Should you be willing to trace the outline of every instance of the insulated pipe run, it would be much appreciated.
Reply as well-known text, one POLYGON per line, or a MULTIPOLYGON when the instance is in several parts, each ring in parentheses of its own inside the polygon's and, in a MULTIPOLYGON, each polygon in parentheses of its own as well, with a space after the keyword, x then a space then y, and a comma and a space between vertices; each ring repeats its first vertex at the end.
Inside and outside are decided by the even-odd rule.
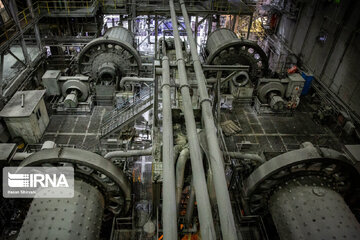
POLYGON ((193 174, 193 181, 195 189, 196 197, 198 204, 198 209, 200 224, 201 235, 203 239, 211 240, 216 239, 216 235, 213 220, 208 191, 206 187, 206 181, 200 145, 198 139, 196 126, 192 104, 186 72, 185 63, 182 51, 176 15, 173 0, 169 0, 169 2, 175 45, 177 63, 179 75, 180 87, 183 103, 185 122, 190 152, 192 170, 193 174))
POLYGON ((179 211, 180 203, 181 199, 184 182, 184 173, 186 164, 190 156, 189 150, 188 148, 184 148, 180 153, 180 154, 176 163, 176 196, 177 214, 179 211))
POLYGON ((185 219, 185 224, 186 224, 188 228, 189 226, 192 222, 193 213, 195 204, 195 192, 194 188, 193 183, 191 183, 190 190, 190 194, 187 205, 185 219))
POLYGON ((117 151, 109 152, 103 157, 107 159, 111 159, 117 157, 126 157, 143 156, 147 156, 152 154, 152 148, 147 148, 149 149, 141 150, 131 150, 124 152, 126 151, 117 151))
POLYGON ((260 156, 256 154, 245 153, 237 152, 224 152, 224 155, 227 156, 238 159, 248 159, 254 161, 260 165, 266 162, 265 161, 261 156, 260 156))
POLYGON ((228 189, 225 174, 223 159, 218 140, 212 110, 212 104, 209 98, 206 85, 206 78, 205 78, 197 51, 197 48, 190 25, 189 18, 185 5, 184 0, 180 0, 180 4, 185 24, 192 57, 197 80, 198 82, 198 89, 200 96, 200 100, 202 111, 202 118, 204 122, 209 152, 209 159, 214 179, 214 184, 219 213, 223 239, 232 240, 238 239, 228 189))
POLYGON ((126 82, 152 82, 150 83, 154 82, 154 78, 148 78, 132 77, 123 77, 120 82, 120 87, 123 88, 126 82))
POLYGON ((163 132, 162 136, 163 140, 162 156, 163 168, 163 209, 162 213, 163 217, 163 225, 164 239, 176 240, 178 236, 177 231, 177 222, 175 190, 174 150, 173 137, 173 128, 172 119, 171 100, 170 73, 169 60, 167 56, 163 56, 162 61, 163 70, 162 73, 162 84, 161 88, 162 90, 163 118, 163 132))

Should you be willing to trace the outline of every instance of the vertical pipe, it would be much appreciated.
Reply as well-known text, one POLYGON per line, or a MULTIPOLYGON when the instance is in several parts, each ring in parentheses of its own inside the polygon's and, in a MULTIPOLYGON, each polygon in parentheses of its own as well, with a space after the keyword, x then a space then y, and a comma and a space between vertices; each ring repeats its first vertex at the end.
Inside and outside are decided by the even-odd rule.
POLYGON ((158 17, 159 16, 155 15, 155 31, 154 35, 155 33, 154 39, 155 37, 155 47, 154 45, 155 51, 154 51, 155 53, 155 59, 158 59, 159 54, 158 53, 158 17))
POLYGON ((180 153, 180 154, 176 163, 176 198, 177 212, 179 212, 181 199, 184 182, 184 175, 186 164, 188 160, 189 156, 189 150, 188 148, 184 148, 180 153))
MULTIPOLYGON (((40 33, 38 26, 38 25, 36 22, 34 25, 35 36, 37 44, 38 47, 40 51, 42 50, 42 46, 41 42, 40 33)), ((34 12, 33 7, 31 0, 27 0, 27 5, 29 9, 31 17, 33 18, 33 21, 35 21, 36 17, 34 12)), ((55 3, 56 5, 56 2, 55 3)))
POLYGON ((186 129, 188 138, 193 176, 193 180, 196 193, 196 197, 198 204, 198 208, 201 231, 201 235, 203 239, 211 240, 216 238, 208 191, 206 187, 206 181, 200 146, 196 126, 192 105, 188 82, 186 72, 185 63, 182 51, 175 10, 173 0, 169 0, 169 3, 173 28, 178 69, 179 73, 180 88, 183 100, 183 105, 186 129))
POLYGON ((0 59, 1 57, 0 62, 0 100, 2 96, 3 95, 3 91, 2 87, 3 83, 3 76, 4 60, 4 53, 2 53, 4 52, 0 53, 0 59))
POLYGON ((214 16, 210 15, 208 21, 208 29, 207 36, 209 36, 212 31, 212 23, 213 17, 214 16))
POLYGON ((195 21, 195 32, 194 30, 195 36, 194 35, 195 39, 195 41, 197 45, 197 41, 198 27, 199 27, 198 22, 198 16, 196 16, 195 21))
MULTIPOLYGON (((163 223, 164 239, 175 240, 177 239, 177 219, 176 208, 175 185, 175 177, 173 145, 173 130, 172 123, 171 102, 170 73, 169 60, 167 56, 163 56, 162 61, 162 92, 163 102, 162 100, 163 108, 163 147, 162 151, 163 171, 163 212, 162 210, 163 218, 163 223)), ((163 50, 165 45, 163 40, 163 50)))
POLYGON ((193 213, 194 209, 195 201, 195 192, 194 188, 193 183, 191 183, 190 190, 190 194, 189 199, 187 205, 185 219, 185 224, 186 224, 188 228, 189 226, 192 222, 193 213))
POLYGON ((196 77, 198 84, 198 90, 200 94, 200 100, 202 112, 202 120, 204 121, 205 129, 209 151, 209 159, 214 179, 214 184, 218 206, 221 225, 221 229, 223 238, 229 240, 234 239, 238 239, 229 195, 225 174, 223 159, 217 136, 215 123, 212 111, 211 101, 209 98, 206 85, 206 81, 197 51, 196 44, 193 37, 187 12, 185 5, 184 0, 180 0, 180 4, 186 27, 187 34, 194 66, 196 77))
POLYGON ((248 25, 247 39, 249 39, 249 37, 252 25, 253 19, 253 15, 251 15, 250 18, 249 27, 248 25))

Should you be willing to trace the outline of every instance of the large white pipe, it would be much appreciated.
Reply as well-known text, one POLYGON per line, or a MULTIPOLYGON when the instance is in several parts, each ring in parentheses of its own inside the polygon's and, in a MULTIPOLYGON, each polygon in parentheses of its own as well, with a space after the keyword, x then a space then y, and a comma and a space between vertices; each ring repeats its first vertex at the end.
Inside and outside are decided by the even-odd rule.
POLYGON ((162 152, 163 174, 163 209, 162 213, 163 219, 163 225, 164 239, 174 240, 178 239, 177 228, 177 222, 175 190, 174 149, 173 140, 173 130, 172 117, 171 100, 170 73, 169 60, 167 56, 163 56, 162 61, 163 68, 162 75, 162 83, 161 90, 162 88, 163 119, 163 147, 162 152))
POLYGON ((177 212, 179 212, 179 208, 181 199, 184 182, 184 177, 185 167, 188 160, 190 156, 189 151, 190 150, 186 147, 181 151, 177 161, 176 164, 176 200, 177 212))
POLYGON ((179 75, 180 89, 182 96, 185 122, 189 145, 192 170, 196 197, 200 223, 201 235, 203 239, 210 240, 216 239, 216 235, 213 220, 208 191, 206 187, 206 181, 202 157, 200 146, 198 138, 191 98, 189 89, 189 85, 186 72, 184 56, 183 56, 181 43, 173 0, 169 0, 170 11, 171 15, 175 45, 177 63, 179 75))
POLYGON ((180 0, 181 9, 184 19, 189 44, 190 44, 191 55, 193 60, 194 68, 198 85, 198 89, 200 96, 200 100, 202 112, 202 118, 204 122, 207 141, 209 149, 209 159, 214 179, 214 184, 216 195, 221 226, 221 230, 223 239, 232 240, 238 239, 231 203, 224 169, 224 163, 220 146, 218 141, 215 123, 212 111, 212 103, 208 95, 206 84, 206 80, 200 61, 197 51, 197 45, 195 42, 184 0, 180 0))
POLYGON ((227 156, 238 159, 247 159, 251 160, 255 162, 259 165, 260 165, 266 162, 265 161, 262 157, 257 154, 246 153, 236 152, 224 152, 224 155, 227 156))
POLYGON ((153 83, 154 81, 154 79, 152 78, 148 78, 132 77, 123 77, 120 81, 120 87, 123 88, 126 82, 149 82, 153 83))
POLYGON ((117 157, 126 157, 143 156, 147 156, 152 154, 152 148, 147 148, 149 149, 141 150, 136 150, 122 151, 118 151, 108 152, 103 158, 110 159, 117 157))

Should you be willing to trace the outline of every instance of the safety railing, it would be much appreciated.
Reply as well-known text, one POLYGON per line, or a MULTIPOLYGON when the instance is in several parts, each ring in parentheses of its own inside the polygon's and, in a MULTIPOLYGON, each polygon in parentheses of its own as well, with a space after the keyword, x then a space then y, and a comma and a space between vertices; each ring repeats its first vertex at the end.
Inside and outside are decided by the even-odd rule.
MULTIPOLYGON (((199 10, 204 9, 202 10, 214 11, 216 11, 215 10, 224 14, 228 13, 228 14, 232 13, 237 12, 240 14, 243 9, 240 5, 238 9, 234 8, 234 5, 235 7, 237 3, 231 3, 231 1, 224 0, 210 1, 210 6, 206 1, 200 0, 185 0, 185 5, 189 8, 196 6, 200 6, 199 10)), ((137 10, 138 9, 146 9, 148 10, 152 8, 150 7, 156 7, 156 9, 162 8, 166 9, 169 7, 168 0, 136 0, 135 2, 137 10)), ((130 10, 133 4, 132 0, 128 0, 127 6, 130 10)), ((124 2, 124 0, 114 0, 114 2, 118 1, 120 2, 124 2)))
POLYGON ((68 1, 57 1, 51 0, 53 1, 38 1, 37 3, 39 7, 39 14, 44 13, 49 15, 54 14, 60 13, 69 14, 76 11, 76 12, 81 13, 91 13, 98 5, 102 0, 101 1, 97 0, 90 0, 68 1))
MULTIPOLYGON (((137 1, 127 0, 78 0, 60 1, 53 0, 49 1, 37 1, 33 3, 33 8, 35 17, 60 14, 94 14, 98 6, 107 9, 112 8, 117 9, 126 7, 128 10, 132 9, 133 3, 134 2, 137 9, 147 9, 151 7, 161 7, 168 8, 168 0, 135 0, 137 1)), ((237 11, 231 1, 218 0, 216 1, 211 1, 211 4, 206 6, 206 10, 210 11, 215 10, 223 14, 230 13, 237 11)), ((13 37, 18 31, 15 23, 12 19, 5 23, 0 28, 0 46, 13 37)), ((32 22, 32 19, 29 8, 27 8, 18 13, 18 17, 21 27, 24 28, 32 22)), ((203 6, 205 1, 199 0, 185 0, 185 2, 188 7, 197 6, 203 6)), ((239 15, 241 12, 241 8, 239 8, 239 15)))
POLYGON ((131 108, 151 98, 153 94, 153 84, 150 84, 150 85, 123 102, 123 103, 118 106, 113 110, 112 111, 105 114, 104 117, 103 125, 105 125, 119 116, 124 112, 125 112, 131 108))
MULTIPOLYGON (((9 21, 5 22, 0 28, 0 46, 4 44, 5 42, 9 40, 17 33, 18 33, 18 27, 17 27, 15 22, 11 16, 9 21)), ((34 19, 31 15, 30 10, 29 8, 25 8, 25 9, 18 13, 17 15, 19 22, 20 25, 22 29, 26 28, 28 25, 32 23, 34 19)), ((33 7, 35 18, 39 16, 39 6, 37 3, 33 4, 33 7)))

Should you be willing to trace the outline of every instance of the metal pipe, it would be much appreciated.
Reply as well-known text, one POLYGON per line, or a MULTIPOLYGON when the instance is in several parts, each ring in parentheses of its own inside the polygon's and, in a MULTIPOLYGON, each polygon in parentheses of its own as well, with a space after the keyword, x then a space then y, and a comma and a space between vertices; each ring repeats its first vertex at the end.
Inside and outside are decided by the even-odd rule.
MULTIPOLYGON (((175 196, 175 178, 174 161, 173 128, 172 120, 171 99, 170 74, 169 60, 167 56, 163 56, 162 61, 162 65, 163 69, 162 74, 162 83, 161 90, 162 88, 163 120, 163 146, 162 151, 163 173, 163 212, 162 210, 163 218, 163 225, 164 239, 176 240, 178 238, 177 229, 177 220, 175 196)), ((164 43, 163 45, 163 52, 164 50, 164 43)))
POLYGON ((189 149, 186 147, 181 151, 177 161, 176 164, 176 200, 177 212, 179 212, 180 203, 181 199, 184 182, 184 177, 185 167, 188 160, 190 156, 189 149))
MULTIPOLYGON (((202 112, 202 118, 204 122, 209 152, 209 159, 214 179, 214 184, 216 195, 223 239, 231 240, 238 239, 229 195, 225 173, 223 159, 218 140, 216 130, 214 119, 212 112, 212 103, 208 95, 206 84, 206 78, 205 78, 197 51, 197 46, 193 37, 188 14, 186 9, 184 0, 180 0, 180 4, 185 24, 192 57, 197 81, 198 81, 198 89, 200 96, 200 100, 202 112)), ((240 240, 241 236, 239 236, 240 240)))
POLYGON ((190 190, 190 194, 189 199, 187 205, 185 219, 185 223, 188 227, 192 222, 193 212, 194 211, 195 201, 195 190, 193 184, 194 183, 191 183, 190 190))
POLYGON ((237 152, 223 152, 225 156, 228 156, 233 158, 242 159, 247 159, 252 160, 256 162, 260 165, 266 162, 265 161, 261 156, 260 156, 256 154, 245 153, 237 152))
POLYGON ((152 154, 152 148, 147 148, 149 149, 141 150, 131 150, 124 152, 126 151, 117 151, 109 152, 103 157, 107 159, 111 159, 117 157, 126 157, 143 156, 147 156, 152 154))
POLYGON ((198 210, 201 229, 201 235, 203 239, 211 240, 216 239, 216 235, 213 220, 208 192, 206 185, 206 181, 200 146, 197 134, 196 126, 192 104, 186 72, 184 57, 183 56, 181 42, 179 34, 174 4, 173 0, 169 0, 169 3, 174 37, 176 54, 179 76, 180 88, 182 96, 184 113, 186 129, 189 145, 194 185, 196 193, 196 197, 198 204, 198 210))
POLYGON ((125 84, 125 82, 154 82, 154 78, 149 78, 133 77, 123 77, 120 82, 120 87, 123 88, 125 84))

